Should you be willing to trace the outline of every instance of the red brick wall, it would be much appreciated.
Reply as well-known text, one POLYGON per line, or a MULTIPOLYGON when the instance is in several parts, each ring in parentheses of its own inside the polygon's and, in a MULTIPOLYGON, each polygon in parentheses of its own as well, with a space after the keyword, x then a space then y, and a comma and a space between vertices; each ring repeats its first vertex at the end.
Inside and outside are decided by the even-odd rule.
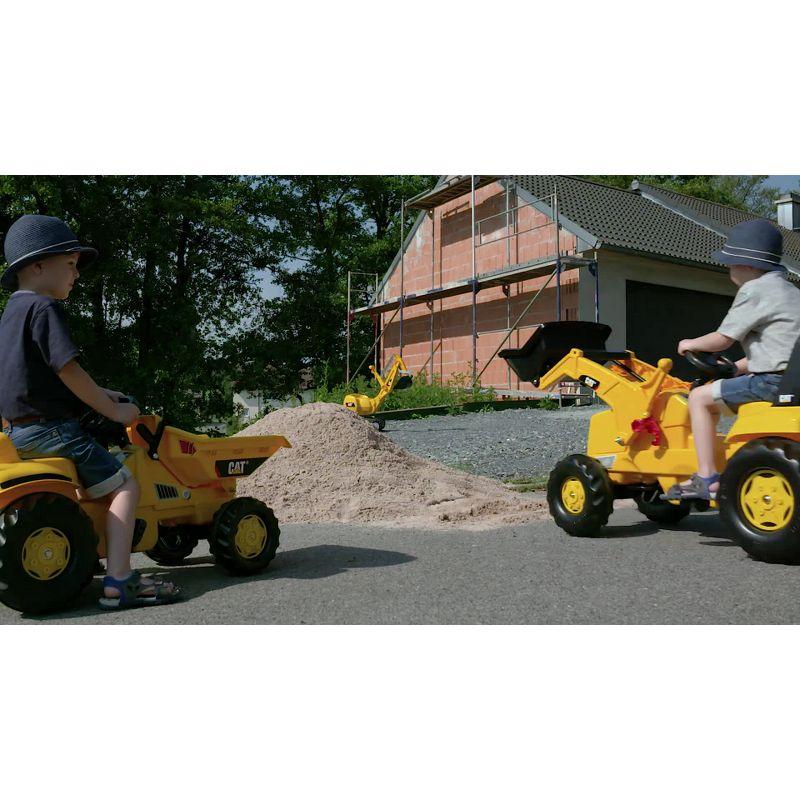
MULTIPOLYGON (((466 195, 437 208, 425 217, 404 255, 403 290, 406 295, 472 277, 471 219, 470 196, 466 195)), ((425 304, 405 308, 403 315, 403 358, 414 375, 423 370, 446 381, 456 373, 472 373, 472 295, 467 293, 433 302, 433 365, 431 370, 431 311, 425 304)), ((515 234, 512 218, 511 228, 507 227, 505 215, 493 216, 505 210, 505 191, 498 183, 476 191, 476 228, 480 228, 480 238, 476 237, 476 273, 480 274, 556 254, 555 226, 549 218, 530 207, 518 209, 515 234), (510 239, 501 238, 513 233, 510 239)), ((544 277, 512 284, 508 301, 501 287, 482 290, 477 296, 477 360, 479 373, 507 334, 509 317, 512 324, 548 278, 544 277)), ((529 337, 532 325, 557 318, 554 279, 527 313, 505 347, 519 347, 529 337)), ((562 274, 562 319, 576 319, 578 306, 578 269, 562 274)), ((390 324, 391 312, 383 315, 382 325, 387 326, 382 342, 382 364, 399 351, 400 337, 399 313, 390 324)), ((483 386, 509 387, 508 369, 504 361, 495 358, 481 378, 483 386)), ((385 289, 386 299, 401 295, 401 271, 399 263, 385 289)), ((575 237, 561 229, 560 244, 562 254, 575 252, 575 237)), ((519 389, 521 385, 513 373, 510 388, 519 389)), ((517 204, 512 193, 511 208, 517 204)))

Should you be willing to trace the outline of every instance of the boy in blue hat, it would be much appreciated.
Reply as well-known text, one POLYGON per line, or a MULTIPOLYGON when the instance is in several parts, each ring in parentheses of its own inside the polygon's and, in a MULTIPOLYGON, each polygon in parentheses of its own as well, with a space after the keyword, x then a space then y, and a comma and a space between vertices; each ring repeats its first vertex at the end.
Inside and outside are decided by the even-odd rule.
POLYGON ((682 355, 689 351, 722 352, 739 341, 746 357, 736 362, 737 372, 735 377, 715 381, 692 390, 688 396, 693 437, 698 460, 698 471, 686 482, 673 486, 663 497, 671 500, 694 499, 715 499, 720 477, 716 469, 714 453, 719 408, 726 407, 735 413, 740 404, 757 401, 774 402, 785 369, 794 346, 800 336, 800 289, 788 281, 786 268, 781 265, 782 235, 779 229, 761 218, 740 223, 733 228, 723 248, 711 254, 717 261, 730 267, 730 278, 739 288, 729 311, 717 331, 697 338, 680 340, 677 352, 682 355))
POLYGON ((78 419, 86 404, 113 421, 130 426, 139 415, 139 409, 118 392, 100 388, 78 363, 79 352, 72 340, 60 301, 67 299, 82 270, 96 259, 98 251, 81 245, 67 225, 58 218, 40 215, 24 215, 12 225, 3 241, 7 267, 0 280, 2 287, 12 292, 0 321, 0 407, 4 429, 22 457, 63 457, 73 460, 87 498, 108 497, 107 542, 107 568, 101 605, 107 609, 172 602, 178 593, 174 585, 150 579, 131 569, 130 555, 140 488, 129 470, 81 428, 78 419))

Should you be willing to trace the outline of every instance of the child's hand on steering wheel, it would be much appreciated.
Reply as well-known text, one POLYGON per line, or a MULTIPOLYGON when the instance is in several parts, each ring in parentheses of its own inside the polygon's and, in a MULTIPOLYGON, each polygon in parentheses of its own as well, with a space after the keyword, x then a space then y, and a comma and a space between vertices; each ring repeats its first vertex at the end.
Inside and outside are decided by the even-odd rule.
POLYGON ((686 351, 694 349, 694 339, 683 339, 678 343, 677 350, 678 354, 682 356, 685 355, 686 351))
POLYGON ((109 389, 104 388, 103 391, 111 400, 117 403, 124 399, 127 399, 128 396, 124 393, 109 389))
POLYGON ((114 409, 114 415, 112 418, 113 421, 127 426, 131 425, 140 415, 140 411, 138 407, 132 403, 117 403, 114 409))

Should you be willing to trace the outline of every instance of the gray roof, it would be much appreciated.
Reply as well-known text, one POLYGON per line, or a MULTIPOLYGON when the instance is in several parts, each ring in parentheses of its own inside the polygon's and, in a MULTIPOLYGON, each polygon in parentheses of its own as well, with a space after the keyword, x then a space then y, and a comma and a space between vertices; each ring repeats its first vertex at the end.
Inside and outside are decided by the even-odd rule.
MULTIPOLYGON (((684 213, 701 224, 725 234, 734 226, 740 222, 758 218, 758 215, 732 207, 689 196, 640 182, 634 182, 634 187, 643 194, 674 209, 680 213, 684 213)), ((784 242, 784 260, 793 266, 800 267, 800 232, 787 229, 776 225, 782 231, 784 242)))
MULTIPOLYGON (((633 190, 620 189, 570 176, 541 175, 537 176, 512 176, 518 185, 536 197, 541 198, 552 194, 554 184, 558 195, 559 213, 596 237, 602 244, 704 265, 719 265, 711 257, 712 252, 721 248, 727 231, 736 223, 757 216, 739 210, 638 183, 633 190)), ((800 234, 783 229, 785 262, 800 272, 800 234)))

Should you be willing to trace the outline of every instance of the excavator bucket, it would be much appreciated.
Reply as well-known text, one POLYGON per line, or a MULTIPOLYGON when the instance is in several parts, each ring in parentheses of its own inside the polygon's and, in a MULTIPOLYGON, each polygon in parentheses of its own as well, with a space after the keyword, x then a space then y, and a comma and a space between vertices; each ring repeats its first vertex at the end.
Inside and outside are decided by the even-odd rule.
POLYGON ((412 383, 412 377, 409 373, 405 373, 400 375, 395 386, 395 390, 402 390, 411 387, 412 383))

